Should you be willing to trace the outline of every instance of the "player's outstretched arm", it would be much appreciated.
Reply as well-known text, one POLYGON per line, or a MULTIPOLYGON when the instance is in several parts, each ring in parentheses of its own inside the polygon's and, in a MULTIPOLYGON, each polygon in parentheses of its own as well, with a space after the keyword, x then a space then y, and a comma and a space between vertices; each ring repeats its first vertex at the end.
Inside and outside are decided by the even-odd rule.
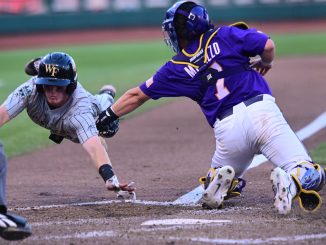
POLYGON ((146 95, 144 94, 139 87, 136 87, 129 90, 124 94, 112 105, 112 109, 118 117, 120 117, 127 114, 131 112, 140 106, 148 100, 151 99, 146 95))
POLYGON ((90 138, 82 145, 82 146, 90 156, 95 165, 104 181, 107 189, 111 191, 115 191, 117 192, 121 190, 124 191, 132 192, 134 191, 134 187, 130 185, 126 184, 120 184, 117 177, 114 172, 112 166, 111 162, 107 153, 101 141, 99 136, 94 136, 90 138))
MULTIPOLYGON (((103 128, 105 128, 120 117, 131 112, 140 106, 148 100, 151 98, 149 97, 143 93, 139 87, 136 87, 131 89, 126 92, 111 106, 104 111, 100 113, 96 123, 97 128, 100 130, 103 128)), ((147 82, 153 81, 151 77, 147 82)))
POLYGON ((4 105, 1 105, 0 108, 0 127, 1 127, 7 122, 11 119, 10 118, 6 108, 4 105))

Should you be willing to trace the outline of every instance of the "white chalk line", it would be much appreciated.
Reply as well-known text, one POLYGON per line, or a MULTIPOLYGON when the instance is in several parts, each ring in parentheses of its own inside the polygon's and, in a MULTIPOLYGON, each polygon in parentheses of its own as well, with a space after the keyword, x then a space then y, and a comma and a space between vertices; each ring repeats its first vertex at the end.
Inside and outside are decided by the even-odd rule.
POLYGON ((143 226, 164 225, 169 225, 167 226, 174 225, 195 225, 217 223, 230 223, 233 221, 229 220, 215 220, 199 219, 180 218, 176 219, 168 219, 154 220, 150 220, 146 221, 141 224, 143 226))
POLYGON ((202 237, 184 237, 186 238, 178 237, 169 237, 170 240, 188 240, 195 242, 199 242, 217 244, 263 244, 267 243, 284 242, 288 244, 295 241, 312 240, 317 239, 321 239, 326 238, 326 233, 322 233, 320 234, 298 235, 297 236, 277 237, 266 238, 252 239, 234 239, 216 238, 210 239, 212 238, 202 237))
MULTIPOLYGON (((106 200, 102 201, 89 202, 75 203, 63 204, 45 205, 39 206, 25 207, 21 207, 11 208, 8 210, 13 211, 21 211, 38 210, 56 208, 65 208, 73 206, 84 206, 101 205, 114 204, 125 203, 129 203, 145 205, 158 206, 177 206, 172 202, 164 202, 154 201, 134 200, 106 200)), ((201 206, 198 204, 181 204, 178 206, 183 206, 192 207, 201 206)))
MULTIPOLYGON (((162 231, 174 231, 177 229, 193 229, 198 227, 198 225, 191 224, 187 225, 177 225, 161 226, 153 225, 148 228, 129 229, 126 231, 120 232, 109 230, 104 230, 100 231, 98 230, 85 232, 81 232, 72 234, 57 235, 39 236, 33 236, 27 239, 32 240, 38 240, 36 241, 45 240, 52 240, 77 239, 82 239, 98 237, 98 238, 113 237, 120 237, 126 234, 130 235, 133 233, 143 233, 147 232, 148 233, 162 231)), ((217 223, 198 224, 200 225, 205 225, 205 227, 210 226, 220 226, 224 224, 223 222, 215 222, 217 223)), ((57 224, 60 225, 68 224, 73 226, 74 222, 53 222, 53 225, 57 224)), ((91 224, 94 220, 96 224, 101 224, 101 222, 97 223, 99 219, 95 219, 90 221, 91 224)), ((83 224, 84 221, 77 220, 76 225, 83 224)), ((42 225, 42 223, 31 223, 32 228, 37 224, 42 225)), ((44 222, 44 226, 49 224, 52 222, 44 222)))
MULTIPOLYGON (((324 112, 314 120, 303 128, 296 132, 296 134, 300 140, 304 140, 310 137, 325 127, 326 127, 326 112, 324 112)), ((182 196, 174 201, 173 203, 176 204, 194 204, 199 202, 201 198, 203 190, 203 187, 200 185, 191 191, 182 196)), ((267 161, 266 157, 261 154, 255 156, 251 164, 248 169, 256 167, 266 162, 267 161)))
POLYGON ((116 235, 117 234, 113 231, 90 231, 88 232, 83 232, 71 234, 63 235, 58 235, 38 236, 34 236, 30 238, 27 239, 30 240, 34 240, 38 241, 43 240, 56 240, 75 239, 80 239, 93 238, 91 239, 98 237, 102 238, 107 237, 115 237, 116 235))

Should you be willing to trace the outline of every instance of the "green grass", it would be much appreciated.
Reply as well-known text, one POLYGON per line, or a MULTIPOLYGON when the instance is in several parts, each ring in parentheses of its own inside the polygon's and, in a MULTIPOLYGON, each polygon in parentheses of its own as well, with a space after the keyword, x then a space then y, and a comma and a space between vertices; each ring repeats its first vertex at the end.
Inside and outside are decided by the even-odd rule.
POLYGON ((324 142, 316 147, 316 148, 311 151, 311 156, 314 160, 316 162, 320 164, 321 164, 326 167, 326 142, 324 142))
MULTIPOLYGON (((144 42, 116 43, 96 45, 81 45, 57 47, 52 47, 40 49, 30 49, 14 51, 2 51, 0 54, 0 104, 5 100, 9 93, 13 91, 17 86, 27 80, 28 76, 24 74, 23 69, 26 62, 34 57, 40 56, 52 51, 61 51, 66 52, 73 56, 77 65, 79 80, 87 90, 95 94, 101 86, 105 84, 111 83, 115 85, 118 91, 117 97, 121 96, 126 90, 135 86, 149 78, 162 64, 171 58, 172 54, 162 41, 155 41, 151 42, 144 42)), ((52 144, 48 139, 48 131, 39 127, 31 122, 24 111, 19 116, 9 123, 3 126, 0 130, 0 138, 4 143, 6 153, 9 157, 45 147, 52 144)), ((288 56, 326 55, 326 33, 312 33, 310 34, 271 35, 277 46, 277 57, 288 56)), ((147 102, 143 106, 136 110, 136 114, 147 110, 167 101, 163 100, 147 102)), ((318 156, 321 155, 321 158, 326 159, 326 150, 316 150, 318 156)), ((321 145, 322 149, 326 149, 326 145, 321 145)))
POLYGON ((272 35, 271 37, 275 42, 277 50, 277 56, 294 56, 317 55, 326 55, 326 49, 325 45, 326 39, 326 32, 324 33, 320 33, 300 34, 278 35, 272 35))

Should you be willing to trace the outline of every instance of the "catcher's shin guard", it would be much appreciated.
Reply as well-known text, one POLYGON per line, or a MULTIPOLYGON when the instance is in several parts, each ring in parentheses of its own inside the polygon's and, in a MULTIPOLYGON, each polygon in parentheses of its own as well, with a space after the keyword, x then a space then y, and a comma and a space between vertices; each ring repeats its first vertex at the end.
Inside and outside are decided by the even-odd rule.
POLYGON ((300 207, 305 211, 312 212, 316 211, 321 205, 322 201, 320 196, 317 191, 321 190, 326 183, 326 177, 325 170, 318 164, 308 162, 304 162, 295 167, 295 172, 291 171, 291 174, 297 188, 297 195, 299 202, 300 207))
POLYGON ((20 240, 24 239, 28 237, 32 234, 31 229, 31 227, 24 218, 18 215, 14 214, 0 214, 0 236, 5 239, 8 240, 12 241, 16 240, 20 240))
POLYGON ((290 212, 292 204, 292 200, 298 197, 300 207, 305 211, 310 212, 314 212, 321 206, 322 200, 320 196, 317 191, 321 189, 325 184, 325 170, 321 168, 318 164, 313 164, 308 162, 304 162, 297 166, 287 173, 279 167, 273 170, 271 176, 271 180, 273 184, 273 189, 275 194, 274 205, 279 211, 280 214, 286 214, 290 212), (303 167, 304 164, 309 167, 303 167))
POLYGON ((199 180, 204 181, 204 190, 202 198, 203 208, 213 209, 214 208, 222 208, 223 202, 230 191, 231 187, 235 188, 233 187, 237 184, 233 184, 233 180, 235 175, 234 169, 230 166, 224 166, 224 167, 216 169, 211 168, 207 174, 206 179, 202 178, 199 180))

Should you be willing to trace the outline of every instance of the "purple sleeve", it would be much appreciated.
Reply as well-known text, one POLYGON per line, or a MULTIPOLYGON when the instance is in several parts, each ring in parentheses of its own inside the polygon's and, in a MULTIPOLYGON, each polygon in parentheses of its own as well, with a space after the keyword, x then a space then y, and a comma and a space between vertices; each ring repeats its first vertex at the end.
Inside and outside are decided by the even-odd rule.
POLYGON ((232 39, 229 41, 234 42, 234 47, 238 49, 243 54, 247 56, 251 56, 252 57, 257 55, 261 55, 264 50, 265 45, 267 41, 269 38, 269 36, 262 32, 258 31, 254 28, 250 28, 246 30, 242 30, 238 28, 234 27, 228 27, 229 31, 229 37, 232 39))
POLYGON ((178 76, 176 73, 177 71, 173 70, 171 62, 168 62, 160 68, 153 77, 153 83, 149 84, 146 82, 142 83, 139 87, 142 91, 143 92, 152 99, 156 100, 163 97, 175 97, 182 96, 184 95, 183 91, 184 91, 182 84, 180 84, 178 76))

